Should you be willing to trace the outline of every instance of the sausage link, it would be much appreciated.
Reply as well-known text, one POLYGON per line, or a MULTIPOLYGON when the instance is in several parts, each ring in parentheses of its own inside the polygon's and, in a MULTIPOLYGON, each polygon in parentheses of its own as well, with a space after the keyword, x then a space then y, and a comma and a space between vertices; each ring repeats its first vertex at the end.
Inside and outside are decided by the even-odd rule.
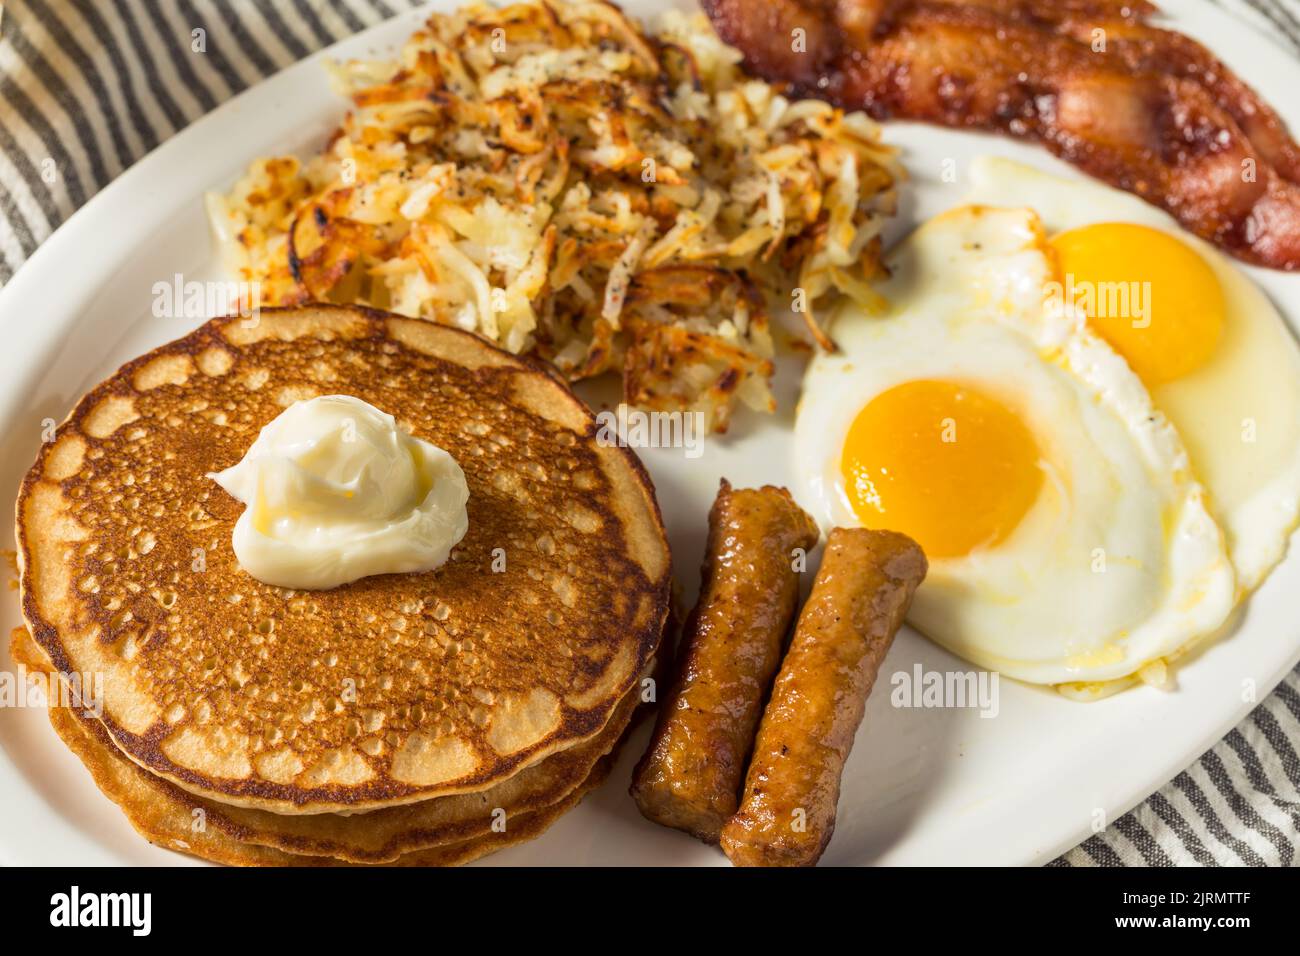
POLYGON ((676 677, 662 705, 651 744, 634 772, 631 792, 642 813, 651 820, 716 844, 723 822, 735 812, 747 757, 751 749, 764 698, 776 671, 798 598, 799 576, 794 569, 794 548, 811 549, 819 536, 814 520, 795 504, 787 490, 770 486, 733 491, 725 479, 709 515, 709 529, 699 599, 686 624, 678 653, 676 677))
POLYGON ((881 663, 905 617, 913 595, 928 567, 922 551, 910 538, 894 532, 836 528, 830 533, 823 561, 775 683, 757 735, 739 812, 724 825, 720 845, 737 866, 812 866, 818 861, 833 833, 843 768, 881 663))

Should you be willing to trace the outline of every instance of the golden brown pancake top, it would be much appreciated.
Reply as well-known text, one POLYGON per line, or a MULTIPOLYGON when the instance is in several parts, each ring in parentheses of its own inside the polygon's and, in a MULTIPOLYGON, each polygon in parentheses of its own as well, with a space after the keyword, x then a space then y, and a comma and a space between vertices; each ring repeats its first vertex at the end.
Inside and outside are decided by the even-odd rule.
POLYGON ((371 808, 485 788, 600 731, 657 646, 667 608, 668 551, 651 485, 634 455, 597 442, 594 416, 563 384, 545 371, 458 330, 358 309, 314 306, 262 312, 259 320, 220 319, 127 365, 84 397, 39 455, 19 495, 18 522, 24 613, 33 634, 59 670, 103 675, 105 728, 126 756, 186 789, 229 803, 286 812, 371 808), (243 506, 205 476, 239 461, 259 429, 294 401, 332 392, 353 395, 393 414, 413 434, 447 449, 460 461, 470 487, 469 530, 445 566, 427 573, 375 576, 329 591, 295 592, 262 584, 239 568, 230 546, 231 529, 243 506))

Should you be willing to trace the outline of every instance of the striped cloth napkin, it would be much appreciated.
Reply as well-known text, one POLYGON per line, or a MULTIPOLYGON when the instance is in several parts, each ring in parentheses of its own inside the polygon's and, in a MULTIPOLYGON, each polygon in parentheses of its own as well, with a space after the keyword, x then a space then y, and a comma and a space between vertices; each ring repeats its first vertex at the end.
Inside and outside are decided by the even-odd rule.
MULTIPOLYGON (((0 285, 7 281, 34 249, 73 211, 148 151, 224 100, 309 53, 417 5, 412 0, 8 0, 0 21, 0 285), (206 31, 205 56, 191 53, 191 34, 196 28, 206 31)), ((1300 819, 1300 667, 1246 719, 1184 772, 1137 807, 1051 865, 1297 865, 1300 819)), ((1261 28, 1261 42, 1277 42, 1300 57, 1300 0, 1214 0, 1237 17, 1261 28)))

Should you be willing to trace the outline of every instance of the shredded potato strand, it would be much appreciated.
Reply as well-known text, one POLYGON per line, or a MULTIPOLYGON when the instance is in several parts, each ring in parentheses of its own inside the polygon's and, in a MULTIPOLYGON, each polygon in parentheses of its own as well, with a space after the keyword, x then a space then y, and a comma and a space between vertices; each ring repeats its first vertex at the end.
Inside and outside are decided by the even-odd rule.
POLYGON ((475 3, 451 15, 435 15, 404 46, 397 61, 331 64, 332 82, 354 106, 323 152, 303 162, 287 156, 258 160, 228 196, 209 196, 209 212, 240 278, 261 283, 262 302, 275 305, 324 300, 362 304, 470 329, 517 353, 535 351, 573 379, 619 370, 628 402, 653 410, 704 410, 711 428, 725 430, 735 403, 772 410, 770 312, 801 308, 817 342, 832 347, 813 317, 845 296, 874 311, 882 304, 870 284, 881 275, 879 234, 902 170, 871 119, 812 100, 791 103, 778 88, 748 77, 702 15, 667 14, 658 32, 649 36, 610 3, 549 0, 494 8, 475 3))

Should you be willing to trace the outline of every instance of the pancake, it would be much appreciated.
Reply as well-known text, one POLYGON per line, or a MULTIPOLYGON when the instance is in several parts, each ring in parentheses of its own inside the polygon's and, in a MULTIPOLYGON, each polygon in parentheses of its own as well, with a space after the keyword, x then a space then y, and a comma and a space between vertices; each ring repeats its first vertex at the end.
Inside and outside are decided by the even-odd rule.
MULTIPOLYGON (((197 796, 155 776, 150 801, 119 800, 112 794, 124 784, 100 786, 133 817, 158 812, 159 802, 168 805, 163 817, 179 815, 190 821, 200 814, 208 827, 237 842, 273 848, 292 854, 333 857, 358 864, 387 863, 415 851, 491 835, 494 820, 504 811, 507 825, 562 802, 588 779, 596 764, 613 750, 627 730, 640 698, 639 685, 624 699, 605 728, 590 740, 546 759, 482 793, 451 795, 399 806, 351 814, 287 815, 223 804, 197 796)), ((51 721, 58 733, 83 760, 98 781, 105 771, 95 772, 103 757, 84 755, 85 744, 77 744, 84 737, 112 746, 101 724, 89 714, 70 708, 52 708, 51 721), (71 725, 79 722, 89 726, 80 731, 71 725)), ((11 657, 30 671, 51 674, 49 659, 21 626, 11 633, 11 657)))
MULTIPOLYGON (((123 810, 134 828, 153 844, 221 864, 241 866, 331 866, 348 864, 330 857, 297 855, 274 848, 241 842, 224 830, 209 825, 196 829, 189 793, 154 775, 127 759, 113 744, 102 724, 96 721, 80 721, 68 707, 50 707, 50 720, 57 733, 87 768, 99 789, 123 810)), ((505 832, 494 832, 401 855, 392 866, 456 866, 537 837, 606 778, 613 763, 612 754, 600 759, 576 789, 555 804, 508 819, 505 832)))
POLYGON ((554 374, 457 329, 355 308, 262 309, 259 321, 223 317, 128 364, 84 397, 41 451, 17 500, 20 580, 27 627, 59 671, 102 674, 104 729, 128 758, 192 793, 228 804, 288 814, 373 809, 486 789, 602 731, 658 645, 668 607, 669 553, 652 485, 634 454, 597 442, 595 417, 554 374), (469 530, 446 564, 432 573, 373 576, 329 591, 296 592, 261 584, 238 567, 229 540, 243 506, 204 475, 237 463, 262 427, 294 401, 329 393, 351 394, 395 415, 412 434, 445 448, 460 462, 469 485, 469 530))

